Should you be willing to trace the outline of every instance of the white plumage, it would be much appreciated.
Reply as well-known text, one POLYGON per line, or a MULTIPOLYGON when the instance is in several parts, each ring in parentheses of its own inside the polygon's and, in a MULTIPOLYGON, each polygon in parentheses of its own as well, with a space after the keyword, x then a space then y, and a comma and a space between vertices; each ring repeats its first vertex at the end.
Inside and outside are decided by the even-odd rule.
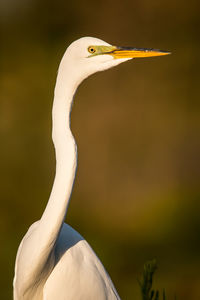
POLYGON ((143 49, 118 48, 110 45, 101 40, 94 38, 86 37, 73 42, 67 49, 63 57, 59 67, 55 90, 52 116, 53 120, 52 138, 54 143, 56 155, 56 174, 51 194, 45 210, 40 220, 35 223, 31 226, 21 242, 16 258, 14 283, 14 300, 105 300, 120 299, 110 278, 100 261, 84 238, 72 228, 64 222, 75 176, 77 161, 77 151, 75 141, 70 129, 70 114, 73 97, 78 86, 84 79, 95 72, 105 70, 117 65, 136 56, 148 56, 163 55, 161 52, 143 49))

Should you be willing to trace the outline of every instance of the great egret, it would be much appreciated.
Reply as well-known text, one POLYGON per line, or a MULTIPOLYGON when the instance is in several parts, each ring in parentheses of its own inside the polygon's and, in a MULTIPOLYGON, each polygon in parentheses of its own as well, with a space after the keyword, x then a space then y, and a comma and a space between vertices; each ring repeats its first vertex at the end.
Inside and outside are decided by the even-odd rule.
POLYGON ((76 144, 70 129, 70 113, 74 94, 79 84, 90 75, 96 72, 105 70, 136 57, 145 57, 165 55, 169 52, 151 49, 124 48, 113 46, 97 38, 83 37, 71 44, 67 49, 60 63, 55 89, 52 114, 53 122, 52 137, 55 148, 56 158, 56 173, 53 186, 49 200, 45 210, 40 220, 36 222, 31 226, 22 240, 17 253, 15 268, 14 287, 14 300, 38 300, 42 299, 47 300, 89 300, 120 299, 118 294, 109 276, 105 270, 102 264, 84 238, 76 231, 64 222, 69 202, 75 176, 77 161, 77 151, 76 144))

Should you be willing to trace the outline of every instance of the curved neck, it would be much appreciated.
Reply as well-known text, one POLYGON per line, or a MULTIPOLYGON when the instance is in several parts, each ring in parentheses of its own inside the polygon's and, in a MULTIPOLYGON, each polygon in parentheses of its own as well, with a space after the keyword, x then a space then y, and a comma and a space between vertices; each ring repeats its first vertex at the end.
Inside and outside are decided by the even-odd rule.
POLYGON ((53 186, 49 200, 40 222, 46 229, 45 232, 46 236, 50 237, 51 243, 55 241, 63 223, 67 210, 75 176, 77 161, 77 153, 75 141, 70 129, 70 115, 73 98, 77 86, 73 84, 69 76, 67 76, 66 72, 63 72, 62 63, 59 69, 55 90, 52 114, 53 127, 52 130, 52 138, 54 143, 56 156, 56 173, 53 186))

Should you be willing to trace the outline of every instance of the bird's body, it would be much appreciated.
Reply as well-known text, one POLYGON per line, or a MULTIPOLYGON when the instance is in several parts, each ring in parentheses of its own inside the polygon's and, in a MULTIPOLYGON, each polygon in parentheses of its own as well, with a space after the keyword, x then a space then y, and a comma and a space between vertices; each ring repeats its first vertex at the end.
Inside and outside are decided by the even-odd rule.
POLYGON ((67 49, 60 64, 56 83, 52 115, 53 119, 53 123, 52 136, 55 148, 56 156, 56 173, 54 183, 48 203, 44 212, 40 220, 32 225, 24 237, 19 247, 16 259, 14 283, 14 300, 95 300, 109 300, 120 299, 109 276, 97 256, 83 237, 71 227, 64 222, 69 202, 75 176, 77 161, 77 151, 76 144, 70 129, 70 114, 73 97, 78 86, 86 77, 96 72, 108 69, 134 57, 143 56, 154 56, 168 54, 157 50, 121 48, 110 45, 101 40, 93 38, 81 38, 70 45, 67 49))
MULTIPOLYGON (((48 264, 44 268, 42 272, 45 275, 40 280, 33 285, 21 299, 41 300, 46 299, 50 300, 61 299, 72 300, 74 299, 79 300, 86 299, 91 300, 95 299, 97 300, 108 299, 112 300, 116 299, 120 299, 110 278, 99 259, 85 239, 76 231, 70 226, 64 223, 53 250, 48 260, 48 264)), ((39 226, 38 222, 32 225, 27 234, 28 235, 39 226)), ((15 299, 18 299, 17 294, 15 299)))

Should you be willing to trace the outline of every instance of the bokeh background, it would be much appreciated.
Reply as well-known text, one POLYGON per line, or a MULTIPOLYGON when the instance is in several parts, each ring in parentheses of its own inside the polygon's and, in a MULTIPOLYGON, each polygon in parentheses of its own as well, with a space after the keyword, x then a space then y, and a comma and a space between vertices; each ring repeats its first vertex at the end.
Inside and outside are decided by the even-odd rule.
POLYGON ((199 136, 200 126, 199 122, 200 48, 200 7, 198 1, 162 0, 107 1, 15 0, 0 0, 1 55, 0 82, 0 129, 1 143, 0 150, 1 178, 0 227, 1 245, 0 249, 1 269, 0 279, 1 289, 0 299, 12 299, 12 284, 15 256, 19 243, 30 224, 40 217, 46 205, 51 189, 55 168, 54 151, 51 139, 51 110, 56 74, 59 62, 67 46, 74 40, 83 36, 96 36, 114 45, 156 48, 173 51, 171 56, 135 60, 105 72, 99 73, 86 80, 79 88, 75 98, 72 115, 72 129, 78 145, 79 160, 76 180, 66 220, 89 241, 110 274, 122 299, 141 299, 137 279, 141 274, 144 262, 153 257, 157 257, 158 267, 155 278, 155 286, 160 289, 165 288, 169 299, 174 299, 174 293, 180 299, 200 299, 200 235, 199 136))

